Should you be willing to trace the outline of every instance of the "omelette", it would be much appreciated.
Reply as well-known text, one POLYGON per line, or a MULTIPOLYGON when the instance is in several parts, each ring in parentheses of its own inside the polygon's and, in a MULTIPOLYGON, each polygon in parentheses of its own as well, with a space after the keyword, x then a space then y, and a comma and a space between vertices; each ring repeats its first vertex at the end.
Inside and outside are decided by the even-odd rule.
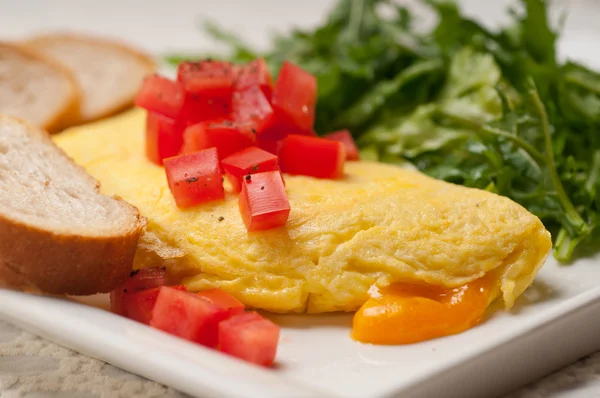
POLYGON ((138 247, 134 266, 138 268, 164 266, 193 292, 220 287, 250 307, 284 313, 317 313, 360 310, 364 320, 386 311, 382 298, 399 297, 419 299, 410 303, 411 315, 423 323, 436 319, 461 317, 455 311, 456 303, 470 299, 460 310, 466 314, 480 314, 465 322, 472 326, 491 302, 498 298, 508 310, 532 282, 551 249, 550 235, 538 218, 513 201, 486 191, 468 188, 433 179, 414 170, 372 162, 346 162, 344 179, 329 180, 300 176, 284 176, 292 212, 285 227, 260 232, 248 233, 238 210, 238 195, 226 191, 226 198, 189 209, 178 209, 168 187, 164 169, 147 160, 144 152, 145 112, 134 110, 114 118, 69 130, 55 138, 56 143, 101 183, 103 193, 118 195, 139 208, 149 221, 138 247), (435 297, 440 307, 430 308, 423 299, 435 297))

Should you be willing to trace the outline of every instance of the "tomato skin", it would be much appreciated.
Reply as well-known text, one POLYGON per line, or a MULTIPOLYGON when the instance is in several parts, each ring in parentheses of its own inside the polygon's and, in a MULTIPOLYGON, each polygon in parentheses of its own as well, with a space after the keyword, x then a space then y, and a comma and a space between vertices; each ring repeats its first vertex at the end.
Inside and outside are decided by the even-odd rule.
MULTIPOLYGON (((161 287, 159 287, 143 290, 139 292, 129 293, 125 296, 124 305, 127 318, 149 325, 152 315, 152 311, 156 302, 161 287)), ((178 285, 176 286, 170 286, 171 288, 183 291, 186 291, 186 287, 182 285, 178 285)))
POLYGON ((273 123, 274 112, 268 100, 258 86, 252 86, 243 91, 235 92, 232 98, 232 114, 235 121, 239 123, 250 122, 254 123, 255 127, 254 133, 259 135, 273 123))
POLYGON ((164 161, 168 184, 178 207, 183 208, 194 206, 205 202, 224 198, 224 193, 220 168, 219 161, 216 148, 210 148, 193 153, 169 158, 164 161))
POLYGON ((217 121, 205 122, 189 126, 184 133, 184 144, 182 148, 182 153, 191 153, 210 148, 216 148, 219 158, 223 158, 250 146, 254 144, 254 137, 250 134, 240 131, 233 122, 227 120, 217 121))
POLYGON ((282 145, 279 154, 280 167, 283 172, 299 175, 304 175, 319 178, 337 179, 343 177, 344 171, 344 165, 346 157, 344 145, 340 142, 322 138, 296 135, 291 135, 282 141, 282 145))
POLYGON ((250 178, 245 177, 242 184, 242 189, 239 198, 239 207, 242 218, 249 232, 266 230, 283 226, 287 221, 290 211, 290 204, 286 193, 282 175, 279 171, 269 171, 251 175, 250 178))
POLYGON ((329 133, 323 136, 323 138, 335 141, 338 141, 344 144, 346 152, 346 160, 352 161, 355 160, 360 160, 360 157, 358 149, 353 137, 349 131, 350 130, 340 130, 333 132, 329 133))
POLYGON ((130 277, 124 284, 114 290, 110 293, 111 311, 120 315, 127 316, 127 309, 124 302, 127 295, 135 293, 165 285, 168 283, 168 279, 166 271, 164 268, 145 268, 131 272, 130 277))
POLYGON ((317 136, 316 132, 312 128, 308 130, 305 130, 293 125, 286 121, 275 115, 275 117, 271 123, 263 130, 258 132, 257 139, 264 142, 269 141, 278 141, 283 139, 289 135, 296 135, 317 136))
POLYGON ((150 325, 156 328, 179 337, 210 347, 216 347, 218 336, 218 324, 229 317, 229 309, 221 307, 194 294, 163 286, 160 290, 153 310, 150 325))
POLYGON ((157 75, 152 75, 145 79, 135 99, 135 104, 149 111, 173 118, 177 117, 183 105, 184 99, 184 92, 183 87, 179 83, 157 75))
POLYGON ((259 136, 256 140, 256 144, 259 148, 276 156, 278 156, 282 144, 282 140, 278 140, 266 139, 259 136))
POLYGON ((304 131, 312 130, 314 124, 315 114, 315 108, 317 97, 317 83, 315 77, 292 63, 285 61, 280 71, 273 91, 272 102, 273 107, 279 120, 284 121, 286 125, 292 125, 304 131))
POLYGON ((219 324, 218 332, 219 350, 233 356, 261 366, 271 366, 275 360, 280 333, 279 326, 264 318, 255 312, 249 312, 244 314, 235 316, 219 324))
POLYGON ((192 61, 180 63, 178 67, 178 80, 182 85, 184 90, 188 93, 194 93, 216 97, 227 97, 232 95, 235 78, 234 69, 232 64, 228 62, 207 60, 202 61, 192 61))
POLYGON ((290 128, 288 131, 288 135, 299 135, 316 137, 318 136, 316 132, 312 129, 308 130, 304 130, 296 128, 290 128))
POLYGON ((259 148, 255 147, 249 147, 224 158, 221 163, 226 177, 232 186, 233 192, 239 193, 241 191, 243 180, 246 175, 262 172, 279 170, 278 159, 275 155, 259 148))
POLYGON ((199 297, 207 301, 224 309, 228 312, 227 318, 244 313, 245 306, 241 302, 236 299, 230 294, 220 289, 213 289, 205 291, 195 294, 199 297))
POLYGON ((259 87, 268 101, 271 100, 273 88, 273 81, 272 76, 264 59, 260 58, 243 65, 238 66, 237 75, 234 87, 236 91, 243 91, 248 88, 255 86, 259 87))
POLYGON ((197 94, 198 93, 190 93, 186 94, 184 103, 178 118, 189 125, 201 122, 228 117, 231 112, 231 97, 215 97, 197 94))
POLYGON ((178 154, 183 143, 183 126, 177 120, 169 118, 153 112, 148 112, 146 122, 146 154, 149 160, 158 165, 162 165, 165 158, 171 157, 178 154))
POLYGON ((290 128, 284 125, 276 118, 272 123, 257 135, 257 141, 268 142, 279 141, 285 138, 289 134, 290 128))

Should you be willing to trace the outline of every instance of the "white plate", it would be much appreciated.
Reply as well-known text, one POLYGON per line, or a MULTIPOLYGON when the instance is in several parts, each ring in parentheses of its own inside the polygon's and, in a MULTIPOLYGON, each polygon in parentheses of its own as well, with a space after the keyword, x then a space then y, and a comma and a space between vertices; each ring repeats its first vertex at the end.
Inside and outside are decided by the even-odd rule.
MULTIPOLYGON (((600 256, 560 267, 552 260, 544 267, 537 281, 518 302, 512 313, 497 312, 486 323, 463 334, 409 346, 381 347, 357 344, 349 338, 350 315, 306 316, 272 316, 283 327, 277 369, 269 370, 252 366, 113 315, 101 309, 67 300, 0 290, 0 316, 44 337, 89 355, 196 396, 274 397, 293 396, 419 397, 442 396, 448 397, 489 396, 503 393, 533 380, 600 348, 600 256)), ((194 20, 199 15, 217 18, 234 27, 253 43, 264 44, 269 31, 286 29, 290 23, 305 25, 317 22, 332 1, 309 0, 300 2, 256 1, 185 1, 115 0, 96 2, 0 0, 3 16, 0 37, 18 38, 35 30, 69 28, 121 37, 156 53, 172 49, 207 48, 209 42, 196 32, 194 20)), ((560 51, 600 67, 600 58, 586 58, 594 55, 589 47, 600 35, 595 25, 600 8, 589 1, 571 1, 576 6, 560 51)), ((471 12, 493 23, 506 2, 484 2, 471 0, 466 2, 471 12)), ((106 306, 106 297, 96 297, 94 305, 106 306)))
MULTIPOLYGON (((273 320, 283 326, 277 368, 272 370, 255 367, 173 337, 100 309, 63 299, 30 295, 0 289, 0 316, 48 339, 195 396, 212 397, 218 395, 241 397, 338 396, 373 397, 395 396, 410 397, 429 397, 433 396, 460 397, 488 395, 506 392, 600 348, 600 287, 597 282, 600 275, 600 258, 579 261, 571 267, 560 267, 551 259, 543 269, 537 281, 518 302, 512 313, 497 312, 482 325, 462 334, 414 345, 389 347, 364 345, 353 342, 349 336, 350 315, 300 316, 271 316, 273 320)), ((106 295, 87 301, 99 306, 106 305, 106 295)))

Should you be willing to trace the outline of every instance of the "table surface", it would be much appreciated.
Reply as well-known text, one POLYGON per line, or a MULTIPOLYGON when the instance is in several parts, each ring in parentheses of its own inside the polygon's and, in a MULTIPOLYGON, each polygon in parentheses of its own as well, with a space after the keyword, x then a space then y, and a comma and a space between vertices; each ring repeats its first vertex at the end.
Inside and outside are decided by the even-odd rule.
MULTIPOLYGON (((208 39, 199 34, 197 23, 199 17, 216 19, 234 27, 252 43, 264 46, 271 31, 286 31, 290 25, 308 25, 316 23, 322 16, 323 11, 336 0, 304 0, 300 2, 282 2, 275 0, 221 0, 217 2, 206 0, 107 0, 101 1, 79 0, 0 0, 2 20, 0 27, 0 40, 17 40, 33 33, 55 30, 67 30, 106 35, 121 38, 152 53, 173 52, 206 49, 210 44, 208 39), (276 12, 278 17, 269 19, 269 29, 257 28, 256 21, 267 18, 276 12), (278 12, 276 8, 285 8, 285 13, 278 12)), ((161 385, 126 372, 102 362, 77 353, 35 336, 0 320, 0 398, 22 397, 26 398, 133 397, 161 397, 178 398, 186 396, 161 385)), ((600 353, 596 353, 511 394, 509 398, 534 397, 600 397, 600 353)), ((585 59, 600 33, 596 24, 600 13, 600 3, 593 0, 566 0, 561 3, 569 8, 570 16, 565 29, 566 38, 560 48, 571 56, 591 62, 596 67, 600 66, 600 59, 585 59)), ((498 22, 507 1, 462 0, 470 13, 491 15, 491 22, 498 22)))

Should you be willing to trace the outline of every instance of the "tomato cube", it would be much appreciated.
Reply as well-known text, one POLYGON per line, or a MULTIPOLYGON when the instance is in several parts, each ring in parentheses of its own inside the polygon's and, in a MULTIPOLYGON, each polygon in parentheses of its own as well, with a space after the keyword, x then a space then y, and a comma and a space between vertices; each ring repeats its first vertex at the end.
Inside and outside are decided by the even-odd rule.
POLYGON ((346 153, 346 160, 359 160, 359 152, 356 144, 351 134, 348 130, 341 130, 335 132, 329 133, 323 136, 323 138, 340 142, 344 145, 346 153))
POLYGON ((211 303, 227 310, 228 312, 228 317, 244 313, 244 305, 230 294, 220 289, 212 289, 198 293, 197 292, 197 296, 211 303))
POLYGON ((279 158, 281 170, 287 173, 322 178, 334 179, 343 177, 344 171, 344 166, 346 155, 344 146, 341 142, 329 140, 322 138, 297 135, 291 135, 282 141, 282 145, 279 154, 279 158))
POLYGON ((230 309, 222 307, 191 293, 167 287, 161 287, 153 310, 150 325, 156 328, 179 337, 210 347, 216 347, 218 336, 218 324, 229 317, 230 309))
POLYGON ((145 290, 162 286, 167 284, 168 280, 166 270, 163 268, 147 268, 131 272, 130 278, 122 285, 111 292, 110 295, 111 311, 121 315, 127 316, 126 306, 124 305, 125 297, 129 294, 140 292, 145 290))
POLYGON ((258 86, 253 86, 243 91, 235 92, 232 98, 232 111, 233 117, 236 122, 252 122, 255 126, 255 133, 259 134, 267 128, 272 123, 274 112, 268 100, 258 86))
POLYGON ((151 112, 155 112, 169 117, 174 118, 178 115, 183 105, 184 99, 184 90, 180 83, 157 75, 146 77, 135 99, 135 104, 151 112))
POLYGON ((256 140, 256 145, 261 149, 277 156, 279 152, 280 148, 282 144, 282 140, 276 140, 264 138, 258 136, 256 140))
POLYGON ((231 184, 234 192, 240 192, 242 186, 243 180, 246 175, 262 172, 279 170, 278 159, 275 155, 259 148, 255 147, 250 147, 235 153, 222 160, 222 166, 226 177, 231 184))
POLYGON ((278 119, 283 120, 288 124, 295 126, 304 131, 312 130, 315 117, 315 108, 317 97, 317 83, 315 77, 294 64, 286 61, 283 65, 279 73, 274 89, 272 99, 272 105, 277 115, 278 119))
POLYGON ((225 118, 231 114, 231 98, 227 97, 215 97, 202 95, 194 93, 188 94, 185 97, 184 103, 180 113, 179 119, 189 124, 195 124, 200 122, 212 120, 221 118, 225 118))
POLYGON ((234 70, 232 64, 228 62, 207 60, 202 61, 193 61, 181 63, 178 68, 178 81, 182 84, 185 91, 189 93, 194 93, 219 97, 227 97, 232 95, 235 78, 234 70))
POLYGON ((316 132, 312 128, 308 130, 302 129, 283 120, 279 117, 274 117, 273 121, 265 128, 262 131, 258 131, 257 138, 258 140, 267 141, 276 141, 281 140, 290 135, 298 135, 317 136, 316 132))
POLYGON ((177 156, 165 159, 164 163, 169 187, 174 197, 177 206, 182 208, 194 206, 204 202, 224 198, 224 193, 220 171, 219 161, 216 148, 210 148, 190 154, 177 156))
POLYGON ((146 154, 149 160, 158 165, 162 165, 164 159, 178 154, 183 143, 183 126, 177 120, 163 116, 157 113, 152 112, 148 112, 146 123, 146 154))
POLYGON ((272 76, 264 59, 260 58, 238 67, 238 71, 237 78, 235 82, 235 90, 240 91, 244 91, 244 90, 255 86, 260 88, 267 100, 271 100, 273 88, 273 81, 272 76))
POLYGON ((249 312, 244 314, 235 316, 220 323, 218 329, 218 344, 219 350, 233 356, 258 365, 267 366, 272 365, 275 359, 279 340, 280 330, 279 326, 261 316, 255 312, 249 312))
POLYGON ((252 134, 241 131, 232 121, 225 120, 200 123, 190 126, 184 131, 184 144, 182 149, 182 153, 190 153, 209 148, 216 147, 219 158, 223 158, 250 146, 254 143, 254 138, 252 134))
POLYGON ((316 137, 318 136, 316 132, 312 129, 308 130, 296 129, 289 129, 288 131, 288 135, 300 135, 316 137))
MULTIPOLYGON (((139 292, 127 293, 124 300, 125 314, 128 318, 145 324, 149 324, 152 316, 152 312, 159 294, 160 288, 156 286, 156 288, 147 289, 139 292)), ((183 291, 186 291, 186 287, 182 285, 171 286, 171 288, 183 291)))
POLYGON ((260 134, 257 134, 257 141, 278 141, 284 139, 289 133, 292 129, 287 126, 287 127, 281 123, 275 118, 272 124, 267 127, 260 132, 260 134))
POLYGON ((249 232, 265 230, 282 226, 286 224, 290 211, 290 206, 281 174, 279 171, 270 171, 246 176, 243 181, 241 193, 239 199, 239 207, 242 218, 249 232))

